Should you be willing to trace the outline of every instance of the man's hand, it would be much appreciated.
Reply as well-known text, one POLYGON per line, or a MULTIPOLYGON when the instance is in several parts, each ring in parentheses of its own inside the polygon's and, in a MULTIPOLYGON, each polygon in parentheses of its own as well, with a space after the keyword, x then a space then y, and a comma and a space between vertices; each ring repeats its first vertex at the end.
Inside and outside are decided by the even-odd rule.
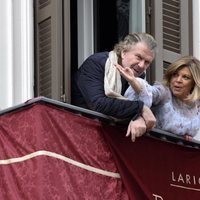
POLYGON ((156 119, 154 115, 150 109, 151 108, 149 108, 145 105, 143 106, 142 117, 144 118, 146 125, 147 130, 145 131, 148 131, 155 127, 156 123, 156 119))
POLYGON ((131 140, 134 142, 137 136, 138 137, 139 137, 143 135, 146 131, 146 124, 143 118, 141 117, 137 118, 137 119, 133 121, 131 120, 128 126, 126 137, 131 136, 131 140))

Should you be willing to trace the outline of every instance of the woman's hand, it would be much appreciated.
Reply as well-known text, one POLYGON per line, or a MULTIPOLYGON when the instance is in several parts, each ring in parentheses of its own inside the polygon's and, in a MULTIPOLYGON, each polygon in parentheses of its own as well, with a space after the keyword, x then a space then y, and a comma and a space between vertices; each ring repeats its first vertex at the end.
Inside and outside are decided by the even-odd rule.
POLYGON ((127 67, 125 68, 118 64, 115 65, 118 70, 123 77, 129 82, 132 81, 133 78, 135 78, 133 71, 129 68, 127 67))
POLYGON ((186 134, 183 136, 186 141, 192 141, 193 138, 191 138, 193 137, 187 134, 186 134))
POLYGON ((141 90, 141 86, 139 82, 135 77, 133 71, 128 67, 125 68, 118 64, 115 65, 118 70, 122 76, 123 77, 128 81, 131 86, 135 91, 135 92, 139 94, 141 90))

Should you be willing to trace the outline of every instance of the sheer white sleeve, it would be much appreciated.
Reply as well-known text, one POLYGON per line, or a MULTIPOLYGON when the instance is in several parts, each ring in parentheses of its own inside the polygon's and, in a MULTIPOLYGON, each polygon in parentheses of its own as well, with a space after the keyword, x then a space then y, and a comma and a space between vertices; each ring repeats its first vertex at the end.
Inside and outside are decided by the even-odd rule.
POLYGON ((170 95, 170 93, 169 89, 158 82, 156 82, 153 86, 149 84, 148 83, 146 80, 140 78, 136 78, 139 82, 141 86, 141 91, 138 95, 130 85, 126 91, 124 96, 130 100, 139 100, 145 102, 143 103, 149 107, 151 107, 153 103, 155 105, 162 102, 163 102, 168 99, 169 99, 170 95))
POLYGON ((148 82, 143 79, 139 78, 136 78, 139 82, 141 86, 141 91, 138 95, 131 86, 129 86, 124 95, 124 96, 130 100, 136 101, 137 100, 143 101, 145 105, 148 105, 146 106, 151 107, 152 105, 152 86, 148 84, 148 82))
POLYGON ((171 96, 170 91, 168 87, 162 85, 161 83, 157 82, 151 87, 152 91, 152 101, 154 105, 156 105, 163 102, 167 101, 170 97, 171 96))

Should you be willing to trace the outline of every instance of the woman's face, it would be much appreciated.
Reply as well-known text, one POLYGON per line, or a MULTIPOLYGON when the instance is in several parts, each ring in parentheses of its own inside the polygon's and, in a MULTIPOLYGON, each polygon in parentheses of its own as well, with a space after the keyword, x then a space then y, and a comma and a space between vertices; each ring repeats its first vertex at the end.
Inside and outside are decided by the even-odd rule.
POLYGON ((153 59, 154 59, 154 55, 153 54, 146 45, 146 44, 140 42, 136 44, 132 49, 128 51, 124 51, 121 53, 122 61, 122 67, 127 68, 125 67, 131 68, 133 72, 136 77, 140 76, 150 65, 153 59))
POLYGON ((190 68, 186 66, 176 71, 172 76, 170 82, 170 88, 172 92, 172 94, 180 100, 184 101, 190 93, 191 91, 194 86, 194 80, 191 73, 189 69, 190 68))

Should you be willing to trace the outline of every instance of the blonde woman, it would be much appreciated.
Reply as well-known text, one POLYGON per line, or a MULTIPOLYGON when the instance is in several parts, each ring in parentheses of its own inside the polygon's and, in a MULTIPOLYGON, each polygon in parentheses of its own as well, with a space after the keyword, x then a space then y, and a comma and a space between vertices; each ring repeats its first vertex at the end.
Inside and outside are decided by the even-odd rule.
POLYGON ((118 70, 119 70, 123 77, 129 80, 130 85, 126 92, 125 91, 125 96, 130 100, 140 100, 144 102, 149 108, 151 106, 157 120, 156 127, 157 128, 176 134, 180 135, 189 140, 195 139, 196 140, 200 140, 200 75, 200 61, 192 56, 186 56, 179 59, 167 67, 162 83, 156 83, 152 86, 148 84, 145 80, 138 78, 134 77, 131 71, 122 69, 120 65, 117 65, 118 70))

